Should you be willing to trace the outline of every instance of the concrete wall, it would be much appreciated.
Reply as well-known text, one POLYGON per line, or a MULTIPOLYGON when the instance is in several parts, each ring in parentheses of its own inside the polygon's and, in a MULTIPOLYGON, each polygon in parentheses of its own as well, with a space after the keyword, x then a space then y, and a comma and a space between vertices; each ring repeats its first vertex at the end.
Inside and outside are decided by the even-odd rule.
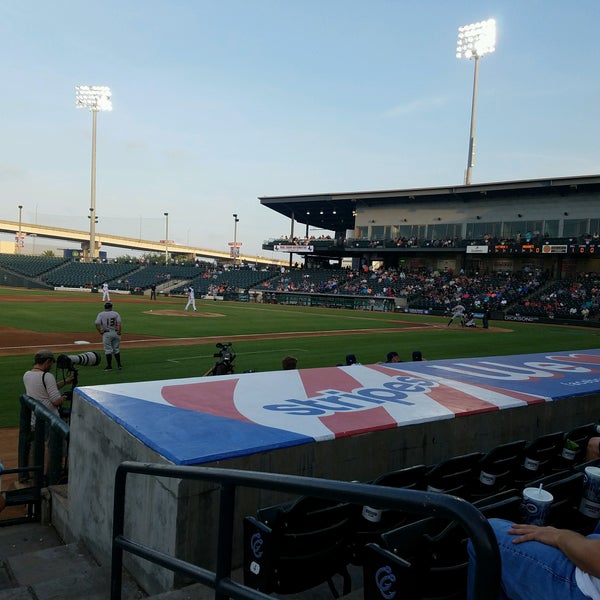
MULTIPOLYGON (((262 453, 206 465, 346 480, 368 480, 386 471, 417 464, 433 464, 449 457, 475 450, 488 450, 501 443, 517 439, 533 440, 540 435, 558 430, 562 431, 595 420, 600 413, 600 394, 588 396, 374 432, 335 440, 262 453)), ((169 463, 163 457, 152 451, 94 406, 77 395, 75 399, 71 425, 69 484, 69 518, 74 538, 83 541, 102 564, 110 564, 114 478, 116 467, 124 460, 169 463)), ((219 494, 214 484, 135 476, 128 480, 125 534, 156 549, 208 568, 214 568, 219 494)), ((257 508, 284 500, 281 496, 258 490, 242 490, 237 494, 234 553, 235 567, 241 564, 241 525, 243 516, 255 513, 257 508)), ((179 583, 168 571, 126 555, 126 567, 150 594, 176 587, 179 583)))

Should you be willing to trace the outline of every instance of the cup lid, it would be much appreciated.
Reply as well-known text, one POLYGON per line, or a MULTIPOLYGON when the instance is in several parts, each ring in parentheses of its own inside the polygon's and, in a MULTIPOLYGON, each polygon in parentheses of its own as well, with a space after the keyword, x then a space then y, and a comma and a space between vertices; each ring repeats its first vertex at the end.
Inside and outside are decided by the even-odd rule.
POLYGON ((534 501, 537 500, 543 502, 553 502, 553 495, 545 489, 541 489, 536 487, 530 487, 523 490, 523 496, 534 501))

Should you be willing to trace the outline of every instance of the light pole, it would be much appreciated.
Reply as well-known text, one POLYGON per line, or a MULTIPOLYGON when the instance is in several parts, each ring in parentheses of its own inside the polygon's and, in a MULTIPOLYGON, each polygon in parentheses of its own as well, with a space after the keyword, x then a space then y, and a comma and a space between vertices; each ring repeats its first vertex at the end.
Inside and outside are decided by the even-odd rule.
POLYGON ((19 213, 19 224, 17 242, 17 254, 21 254, 22 234, 22 211, 23 207, 22 205, 18 205, 19 213))
POLYGON ((474 165, 475 145, 475 133, 476 111, 478 81, 479 59, 486 54, 495 51, 496 35, 496 23, 494 19, 487 20, 464 26, 459 27, 459 29, 456 52, 456 57, 461 58, 474 59, 474 75, 470 129, 468 161, 464 181, 465 185, 470 185, 472 178, 472 169, 474 165))
POLYGON ((234 231, 233 258, 233 262, 234 266, 235 266, 237 259, 238 250, 237 247, 237 223, 239 222, 238 215, 234 213, 233 215, 234 221, 234 231))
POLYGON ((76 108, 86 108, 92 112, 92 154, 91 177, 91 190, 90 225, 90 237, 88 257, 92 262, 97 257, 95 236, 96 212, 96 141, 97 113, 100 111, 108 111, 112 110, 111 94, 110 88, 106 86, 76 86, 76 108))
POLYGON ((168 264, 168 252, 169 234, 168 230, 169 226, 169 214, 168 212, 164 212, 165 220, 165 266, 169 265, 168 264))

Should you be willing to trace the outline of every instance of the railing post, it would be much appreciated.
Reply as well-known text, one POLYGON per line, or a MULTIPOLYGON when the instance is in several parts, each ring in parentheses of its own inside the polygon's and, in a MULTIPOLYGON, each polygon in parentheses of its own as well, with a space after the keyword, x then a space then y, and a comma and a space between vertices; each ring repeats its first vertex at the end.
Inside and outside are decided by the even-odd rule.
POLYGON ((121 465, 116 470, 115 481, 113 512, 112 555, 111 560, 111 583, 110 600, 121 600, 122 575, 123 561, 123 549, 115 542, 123 535, 124 527, 125 503, 125 491, 127 472, 121 465))
MULTIPOLYGON (((31 459, 31 420, 32 408, 26 400, 27 396, 21 394, 20 399, 19 436, 18 445, 18 467, 21 468, 29 467, 31 459)), ((19 473, 19 480, 27 479, 27 472, 19 473)))

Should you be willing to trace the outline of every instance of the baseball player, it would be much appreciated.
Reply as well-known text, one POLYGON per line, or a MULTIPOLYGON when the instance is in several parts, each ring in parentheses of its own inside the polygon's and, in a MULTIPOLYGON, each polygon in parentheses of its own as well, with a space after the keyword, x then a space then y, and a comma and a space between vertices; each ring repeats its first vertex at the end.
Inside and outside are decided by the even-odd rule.
POLYGON ((185 310, 186 312, 191 306, 193 309, 193 311, 197 311, 195 301, 195 292, 193 286, 189 286, 188 291, 188 298, 185 310))
POLYGON ((105 281, 102 286, 102 302, 110 302, 109 287, 107 282, 105 281))
POLYGON ((452 310, 452 315, 450 320, 447 325, 448 327, 452 324, 454 320, 458 318, 462 326, 464 326, 465 308, 462 304, 458 303, 452 310))
POLYGON ((104 311, 101 311, 96 318, 95 323, 96 328, 102 336, 103 344, 107 365, 104 371, 112 371, 112 359, 114 355, 118 369, 122 369, 120 353, 120 339, 122 327, 121 318, 118 312, 113 310, 113 306, 111 302, 106 302, 104 306, 104 311))

